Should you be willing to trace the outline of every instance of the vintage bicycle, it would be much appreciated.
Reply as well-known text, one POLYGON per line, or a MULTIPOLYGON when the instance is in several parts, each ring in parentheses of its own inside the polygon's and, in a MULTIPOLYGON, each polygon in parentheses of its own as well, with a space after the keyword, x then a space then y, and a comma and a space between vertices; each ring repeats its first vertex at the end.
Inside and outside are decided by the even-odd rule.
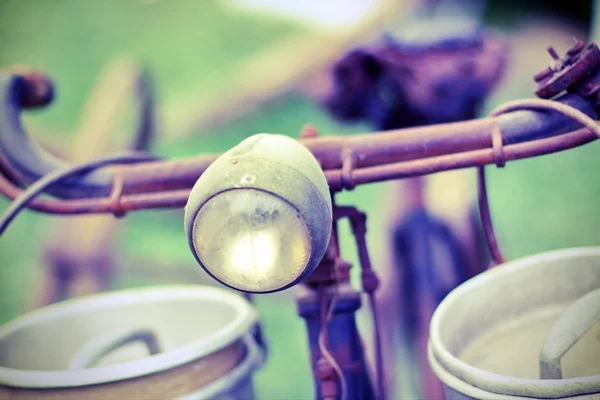
MULTIPOLYGON (((350 220, 359 254, 363 291, 368 294, 376 328, 379 320, 375 295, 379 282, 372 268, 365 240, 366 214, 352 206, 337 204, 336 193, 364 184, 404 178, 463 168, 478 168, 479 208, 490 252, 496 265, 504 262, 494 234, 487 198, 484 165, 502 167, 509 161, 545 155, 590 143, 600 136, 598 123, 600 49, 594 44, 578 41, 561 57, 552 49, 553 64, 536 75, 538 99, 519 100, 502 105, 489 117, 461 122, 370 133, 366 135, 317 137, 314 131, 304 131, 299 141, 279 135, 260 134, 250 137, 223 155, 204 155, 178 160, 161 160, 148 153, 128 153, 73 166, 50 155, 33 142, 21 126, 19 115, 24 108, 47 105, 52 97, 51 82, 44 75, 4 73, 0 77, 1 108, 0 113, 0 191, 13 202, 0 221, 0 233, 25 208, 45 213, 68 215, 109 213, 119 217, 138 210, 186 207, 185 228, 191 249, 198 262, 207 273, 226 286, 248 293, 267 293, 282 290, 301 283, 304 289, 297 298, 298 314, 306 320, 317 398, 367 399, 385 397, 381 349, 377 338, 375 385, 371 381, 354 315, 360 307, 360 292, 350 286, 349 278, 350 265, 341 258, 338 244, 337 223, 342 219, 350 220), (36 198, 44 192, 53 198, 36 198)), ((586 388, 589 393, 597 393, 597 385, 586 388)))

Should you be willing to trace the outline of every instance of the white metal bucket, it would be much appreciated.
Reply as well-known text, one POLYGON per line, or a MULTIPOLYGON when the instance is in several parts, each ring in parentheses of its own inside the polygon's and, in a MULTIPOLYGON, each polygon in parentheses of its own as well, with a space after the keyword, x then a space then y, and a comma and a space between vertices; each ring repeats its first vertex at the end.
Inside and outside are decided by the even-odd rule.
POLYGON ((600 247, 570 249, 546 253, 510 262, 483 273, 460 286, 447 296, 434 313, 430 326, 429 361, 434 371, 444 384, 449 399, 596 399, 600 399, 600 247))
POLYGON ((178 285, 111 292, 62 302, 27 314, 0 328, 0 398, 22 399, 133 398, 191 398, 196 399, 253 398, 251 375, 262 364, 263 355, 250 333, 256 326, 258 316, 251 304, 241 296, 227 289, 201 286, 178 285))

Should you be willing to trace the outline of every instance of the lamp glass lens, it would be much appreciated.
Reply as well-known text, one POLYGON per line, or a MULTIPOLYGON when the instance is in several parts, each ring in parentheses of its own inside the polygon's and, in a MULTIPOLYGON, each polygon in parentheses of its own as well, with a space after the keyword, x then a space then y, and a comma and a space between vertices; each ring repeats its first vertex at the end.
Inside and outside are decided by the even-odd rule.
POLYGON ((195 219, 193 229, 193 242, 195 250, 204 267, 215 277, 224 283, 239 290, 254 292, 266 292, 280 289, 297 279, 305 269, 309 261, 311 246, 310 235, 302 217, 292 205, 277 196, 256 189, 236 189, 223 192, 211 198, 202 206, 195 219))

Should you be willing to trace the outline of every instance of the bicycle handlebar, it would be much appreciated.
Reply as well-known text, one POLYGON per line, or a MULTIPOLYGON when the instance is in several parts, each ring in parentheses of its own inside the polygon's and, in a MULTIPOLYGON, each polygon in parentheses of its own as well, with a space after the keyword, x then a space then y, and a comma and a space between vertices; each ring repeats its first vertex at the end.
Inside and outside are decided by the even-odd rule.
MULTIPOLYGON (((300 139, 320 162, 332 190, 350 189, 355 185, 493 163, 494 159, 490 151, 493 144, 492 133, 496 130, 501 132, 502 144, 512 149, 507 155, 507 159, 525 158, 570 148, 592 141, 596 137, 584 128, 572 133, 566 141, 553 137, 581 128, 581 124, 555 111, 541 110, 517 110, 498 116, 460 122, 348 136, 332 136, 305 138, 300 139)), ((120 208, 125 211, 146 208, 181 206, 185 204, 186 194, 206 168, 216 159, 219 155, 201 155, 179 160, 155 161, 121 166, 116 170, 100 170, 53 185, 47 192, 65 200, 36 200, 29 206, 40 211, 63 213, 114 212, 108 197, 113 192, 118 179, 120 208)), ((27 85, 26 77, 0 72, 0 166, 6 175, 18 186, 26 186, 58 168, 65 168, 66 163, 43 150, 31 139, 20 123, 21 103, 31 85, 27 85)), ((591 102, 576 93, 566 93, 556 100, 578 110, 595 119, 599 118, 591 102)), ((18 194, 19 188, 4 179, 0 183, 0 191, 12 199, 18 194)))

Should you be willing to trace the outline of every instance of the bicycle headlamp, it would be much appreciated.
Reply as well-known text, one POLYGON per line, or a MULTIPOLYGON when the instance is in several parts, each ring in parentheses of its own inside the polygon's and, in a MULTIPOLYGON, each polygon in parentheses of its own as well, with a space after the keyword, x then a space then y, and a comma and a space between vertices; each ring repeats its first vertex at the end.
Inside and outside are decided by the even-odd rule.
POLYGON ((258 134, 247 139, 218 158, 202 175, 193 187, 185 209, 185 227, 190 247, 197 261, 213 278, 230 287, 246 292, 263 293, 282 290, 299 282, 314 270, 327 249, 332 225, 332 206, 328 186, 322 170, 313 155, 298 141, 282 135, 258 134))

